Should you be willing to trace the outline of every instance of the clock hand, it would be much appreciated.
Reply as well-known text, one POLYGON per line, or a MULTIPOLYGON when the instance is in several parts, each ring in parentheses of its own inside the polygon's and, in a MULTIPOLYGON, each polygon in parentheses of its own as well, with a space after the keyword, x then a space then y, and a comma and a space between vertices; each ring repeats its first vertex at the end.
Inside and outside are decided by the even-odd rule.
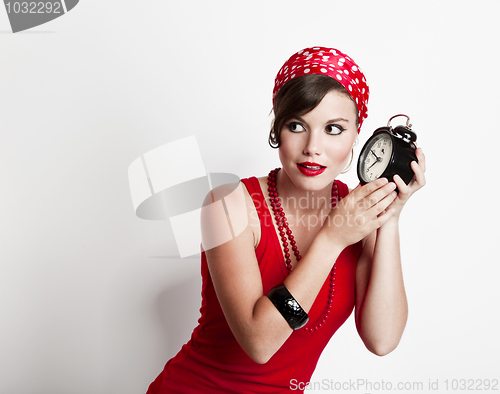
POLYGON ((366 172, 368 172, 373 166, 379 162, 378 157, 376 162, 375 160, 371 166, 367 168, 366 172))
POLYGON ((374 155, 377 160, 377 161, 381 161, 381 158, 378 157, 372 149, 370 149, 370 152, 374 155))

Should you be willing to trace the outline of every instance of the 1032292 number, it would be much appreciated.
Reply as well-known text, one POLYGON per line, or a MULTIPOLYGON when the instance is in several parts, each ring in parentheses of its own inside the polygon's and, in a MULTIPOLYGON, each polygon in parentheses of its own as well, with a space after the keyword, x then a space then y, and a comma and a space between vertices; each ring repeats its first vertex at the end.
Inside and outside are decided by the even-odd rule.
POLYGON ((446 390, 461 391, 465 390, 470 391, 478 391, 499 390, 498 383, 500 382, 496 379, 445 379, 445 386, 446 390))
POLYGON ((62 10, 61 3, 57 2, 46 2, 40 1, 38 2, 6 2, 5 5, 8 13, 21 14, 38 14, 42 13, 55 14, 60 14, 62 10))

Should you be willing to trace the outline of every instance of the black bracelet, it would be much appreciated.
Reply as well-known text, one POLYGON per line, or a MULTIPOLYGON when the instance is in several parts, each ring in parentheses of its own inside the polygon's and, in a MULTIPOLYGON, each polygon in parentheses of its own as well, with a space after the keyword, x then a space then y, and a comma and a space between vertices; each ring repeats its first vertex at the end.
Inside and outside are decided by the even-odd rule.
POLYGON ((302 328, 308 321, 310 318, 282 283, 270 290, 267 296, 285 319, 291 328, 295 330, 302 328))

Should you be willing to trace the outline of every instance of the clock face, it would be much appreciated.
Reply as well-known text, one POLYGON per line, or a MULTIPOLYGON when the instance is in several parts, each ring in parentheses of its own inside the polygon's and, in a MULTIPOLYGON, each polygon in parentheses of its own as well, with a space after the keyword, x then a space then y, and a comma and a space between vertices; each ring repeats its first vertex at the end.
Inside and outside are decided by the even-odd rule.
POLYGON ((385 132, 381 132, 373 136, 364 147, 360 157, 358 172, 363 179, 367 183, 380 178, 383 173, 389 164, 391 159, 393 148, 393 144, 391 136, 385 132))

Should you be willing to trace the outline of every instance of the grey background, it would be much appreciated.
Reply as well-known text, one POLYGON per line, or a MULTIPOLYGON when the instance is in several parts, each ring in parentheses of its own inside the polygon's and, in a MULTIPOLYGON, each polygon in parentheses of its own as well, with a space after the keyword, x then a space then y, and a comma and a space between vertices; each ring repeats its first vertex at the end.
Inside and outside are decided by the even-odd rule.
MULTIPOLYGON (((372 355, 362 345, 351 318, 333 338, 319 362, 312 380, 417 382, 440 381, 439 391, 444 391, 445 379, 499 379, 499 297, 497 177, 499 59, 495 47, 499 32, 497 3, 493 1, 294 1, 211 2, 175 1, 86 0, 62 17, 24 33, 11 34, 6 12, 0 16, 0 111, 0 392, 14 394, 142 393, 189 337, 198 317, 200 298, 199 258, 180 260, 168 222, 141 220, 134 215, 128 187, 127 168, 141 154, 176 139, 195 134, 208 172, 229 172, 242 177, 265 174, 280 164, 276 152, 267 146, 273 78, 284 61, 297 50, 312 45, 334 46, 353 57, 366 74, 372 91, 368 114, 356 153, 374 129, 385 124, 390 116, 400 112, 409 114, 428 159, 428 186, 410 200, 401 219, 402 251, 410 311, 408 325, 399 348, 383 359, 372 355)), ((342 178, 353 188, 357 181, 353 170, 342 178)))

